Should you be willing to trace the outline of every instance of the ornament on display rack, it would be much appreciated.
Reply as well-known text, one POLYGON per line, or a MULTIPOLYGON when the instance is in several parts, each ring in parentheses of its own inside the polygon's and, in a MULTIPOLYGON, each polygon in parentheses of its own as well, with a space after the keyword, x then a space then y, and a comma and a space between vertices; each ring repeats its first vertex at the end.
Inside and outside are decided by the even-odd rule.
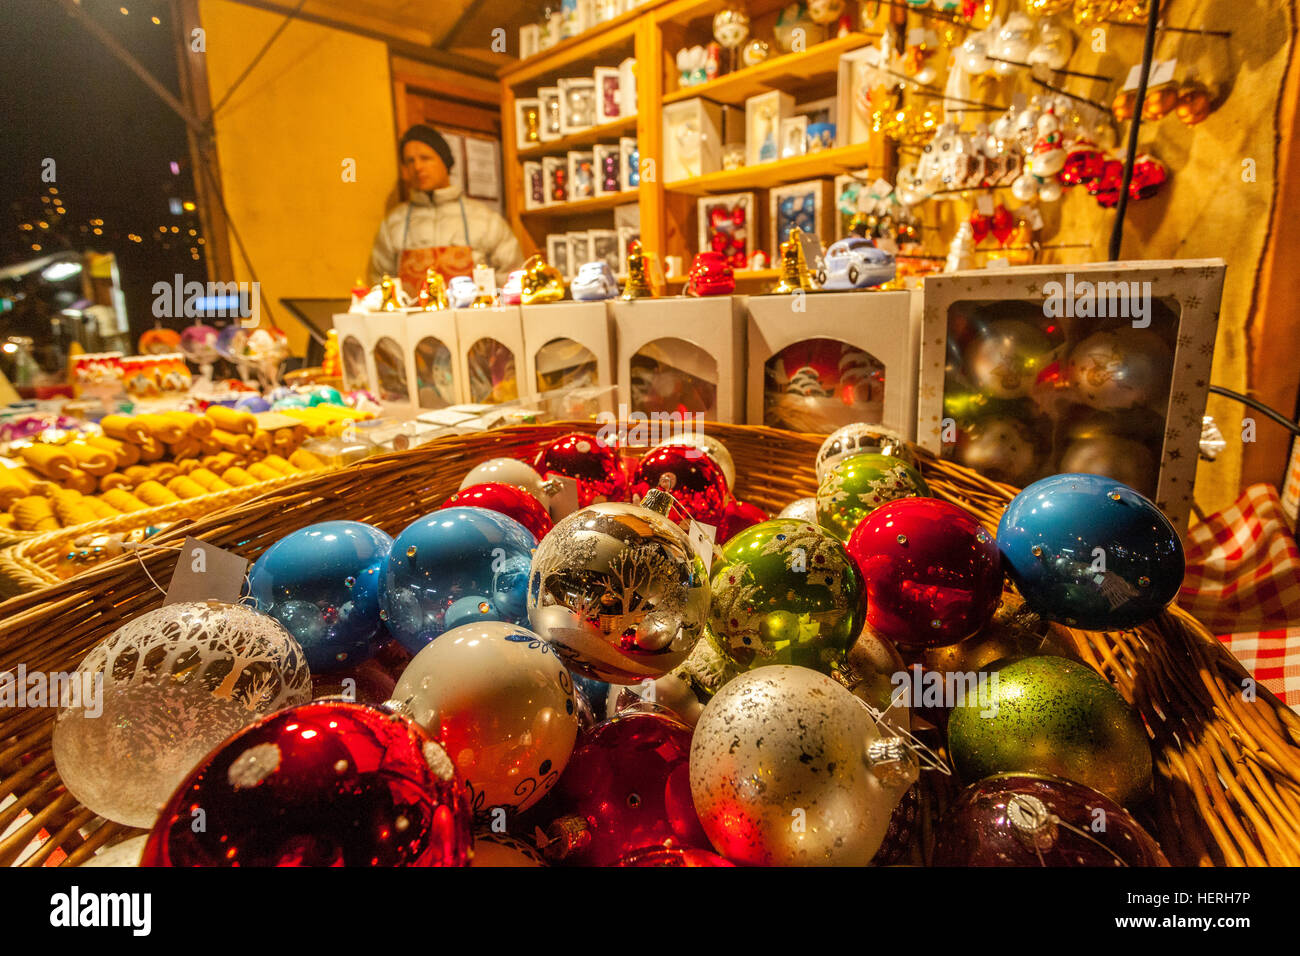
POLYGON ((656 678, 683 662, 702 634, 709 605, 710 585, 703 561, 696 555, 686 534, 664 515, 672 503, 668 495, 652 490, 641 505, 609 502, 595 504, 562 519, 537 547, 528 588, 528 611, 532 629, 549 641, 574 672, 611 683, 627 684, 656 678))
POLYGON ((526 580, 536 540, 526 527, 504 514, 480 508, 463 507, 438 510, 411 523, 396 537, 381 579, 380 603, 388 630, 413 655, 446 631, 462 625, 483 621, 503 621, 514 624, 526 623, 526 580))
POLYGON ((1159 846, 1126 810, 1102 793, 1074 782, 1043 774, 1002 773, 975 783, 962 792, 940 820, 936 831, 933 863, 937 866, 1041 866, 1169 866, 1159 846))
POLYGON ((709 702, 694 731, 690 762, 691 797, 700 820, 716 851, 733 862, 750 865, 866 865, 881 847, 895 806, 919 776, 915 752, 888 728, 880 728, 861 701, 830 677, 805 668, 779 665, 755 669, 728 682, 709 702))
POLYGON ((720 253, 705 250, 696 255, 687 276, 685 294, 692 296, 731 295, 735 290, 736 284, 733 268, 728 258, 720 253))
POLYGON ((676 445, 665 445, 651 450, 639 462, 631 481, 632 502, 639 502, 653 489, 657 488, 671 495, 675 504, 695 520, 718 528, 723 520, 729 495, 728 484, 722 470, 711 460, 695 449, 676 445))
POLYGON ((679 73, 679 87, 688 87, 705 82, 708 78, 706 74, 707 52, 703 46, 696 45, 679 50, 675 58, 676 65, 679 73))
POLYGON ((565 292, 563 279, 558 270, 552 266, 539 254, 533 254, 524 264, 520 287, 520 296, 522 304, 529 305, 559 301, 564 298, 565 292))
POLYGON ((315 701, 275 713, 238 732, 202 760, 175 791, 152 830, 141 861, 143 866, 467 866, 472 850, 471 813, 465 789, 443 747, 410 720, 364 705, 335 701, 315 701), (204 826, 195 825, 201 811, 204 826))
POLYGON ((1073 47, 1073 34, 1057 22, 1050 19, 1039 20, 1034 44, 1028 52, 1026 60, 1032 66, 1041 66, 1053 71, 1063 70, 1068 63, 1073 47))
POLYGON ((330 521, 307 526, 280 539, 258 558, 249 573, 248 593, 257 611, 275 618, 301 646, 312 673, 319 674, 359 664, 371 657, 385 638, 379 614, 378 592, 380 575, 392 545, 392 539, 378 528, 356 521, 330 521))
POLYGON ((842 541, 846 541, 863 518, 886 503, 901 498, 930 495, 929 488, 917 470, 900 458, 877 454, 857 454, 831 465, 820 480, 816 497, 819 524, 842 541))
POLYGON ((578 507, 583 508, 596 502, 613 501, 624 501, 628 498, 627 477, 617 451, 598 437, 581 433, 573 433, 553 440, 538 450, 533 462, 533 470, 548 479, 557 476, 573 479, 577 485, 578 507))
POLYGON ((571 675, 550 646, 537 635, 517 625, 488 621, 455 627, 419 652, 409 663, 397 681, 391 706, 440 741, 469 790, 472 811, 479 816, 499 807, 518 813, 527 810, 552 789, 569 761, 579 728, 571 675))
POLYGON ((767 60, 771 54, 770 45, 764 40, 754 37, 744 47, 741 55, 742 63, 747 67, 755 66, 767 60))
POLYGON ((74 798, 98 815, 134 827, 151 827, 161 807, 192 767, 225 738, 263 715, 311 699, 310 672, 301 649, 277 621, 245 607, 210 601, 167 605, 137 617, 118 628, 84 658, 73 677, 79 687, 95 686, 96 692, 62 702, 53 727, 52 752, 60 779, 74 798))
POLYGON ((1151 790, 1153 765, 1148 735, 1139 716, 1108 681, 1084 664, 1051 655, 1026 658, 1001 668, 980 695, 970 695, 952 709, 948 723, 949 754, 962 781, 971 782, 1002 772, 1048 773, 1090 786, 1121 804, 1142 800, 1151 790))
POLYGON ((379 285, 380 291, 380 300, 378 308, 373 310, 387 312, 401 311, 407 305, 405 292, 401 288, 400 281, 385 273, 379 285))
POLYGON ((776 42, 784 53, 801 52, 811 46, 821 42, 825 39, 825 25, 814 21, 809 16, 807 6, 802 2, 796 2, 788 5, 782 9, 774 26, 773 31, 776 42))
POLYGON ((840 541, 819 526, 790 519, 775 519, 750 527, 727 542, 712 575, 709 629, 722 653, 742 669, 774 664, 794 664, 829 673, 859 631, 863 616, 863 589, 860 574, 840 541))
POLYGON ((544 504, 548 504, 551 491, 540 475, 527 463, 511 458, 494 458, 481 463, 470 470, 462 481, 459 490, 464 490, 472 486, 487 483, 499 483, 515 486, 525 491, 544 504))
POLYGON ((437 269, 431 267, 426 270, 425 279, 417 300, 417 306, 424 311, 434 311, 445 310, 449 308, 445 278, 437 269))
POLYGON ((845 0, 808 0, 807 7, 808 16, 815 24, 826 25, 838 22, 845 10, 845 0))
POLYGON ((1087 630, 1120 630, 1135 627, 1158 615, 1177 594, 1185 573, 1184 552, 1177 531, 1155 505, 1124 484, 1098 475, 1064 474, 1041 479, 1021 491, 1005 509, 996 535, 1007 573, 1032 609, 1048 619, 1087 630))
POLYGON ((1032 20, 1023 12, 1016 11, 1009 16, 1006 22, 998 30, 987 55, 992 61, 992 72, 999 77, 1009 77, 1028 62, 1028 57, 1034 42, 1035 27, 1032 20))
POLYGON ((450 306, 455 309, 467 309, 472 307, 478 297, 478 288, 473 278, 465 275, 458 275, 452 277, 447 286, 447 293, 450 306))
POLYGON ((1179 89, 1175 112, 1179 120, 1190 127, 1203 122, 1216 107, 1217 95, 1204 84, 1193 79, 1184 83, 1179 89))
POLYGON ((806 292, 815 290, 815 285, 804 254, 804 231, 797 225, 792 225, 789 231, 788 238, 780 244, 781 272, 777 285, 770 290, 770 294, 792 294, 798 291, 806 292))
POLYGON ((994 538, 969 512, 949 502, 928 498, 911 498, 891 502, 877 509, 859 524, 848 541, 847 550, 862 575, 866 591, 868 625, 898 644, 934 646, 955 644, 975 635, 988 625, 1001 600, 1003 581, 1000 555, 994 538))
POLYGON ((1029 322, 1018 319, 998 319, 986 324, 965 350, 965 368, 975 389, 995 398, 1012 399, 1028 396, 1047 367, 1052 353, 1052 345, 1047 335, 1029 322))
POLYGON ((735 70, 737 51, 744 43, 750 32, 750 18, 745 12, 737 8, 726 8, 715 14, 712 23, 713 36, 720 45, 728 51, 729 59, 729 70, 735 70))

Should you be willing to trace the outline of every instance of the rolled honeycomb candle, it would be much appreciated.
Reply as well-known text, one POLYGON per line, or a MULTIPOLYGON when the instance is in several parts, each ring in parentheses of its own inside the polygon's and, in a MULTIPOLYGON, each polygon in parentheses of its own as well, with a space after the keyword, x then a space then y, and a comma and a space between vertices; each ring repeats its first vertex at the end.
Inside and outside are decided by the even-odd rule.
POLYGON ((151 507, 155 507, 178 502, 182 500, 167 488, 157 481, 147 481, 140 484, 134 491, 134 495, 151 507))
POLYGON ((167 489, 182 499, 196 498, 207 493, 207 489, 187 476, 179 475, 168 481, 166 485, 167 489))
POLYGON ((87 443, 109 452, 114 455, 119 470, 137 464, 140 458, 140 449, 136 444, 119 440, 105 435, 96 435, 88 438, 87 443))
POLYGON ((121 511, 103 500, 102 498, 91 495, 83 497, 82 501, 85 506, 94 513, 97 519, 116 517, 120 515, 121 511))
POLYGON ((235 453, 242 456, 246 456, 252 448, 252 440, 250 435, 246 434, 227 431, 223 429, 216 429, 212 435, 223 450, 235 453))
POLYGON ((75 469, 64 481, 65 487, 75 490, 83 494, 91 494, 98 490, 98 479, 93 475, 81 469, 75 469))
POLYGON ((230 467, 223 472, 221 476, 223 480, 233 486, 245 486, 257 483, 256 479, 245 470, 239 467, 230 467))
POLYGON ((218 430, 253 435, 257 429, 257 420, 253 414, 216 405, 207 407, 205 413, 213 422, 218 430))
POLYGON ((275 469, 261 462, 256 462, 249 465, 247 469, 248 473, 260 481, 277 479, 285 476, 275 469))
POLYGON ((210 492, 229 490, 232 486, 215 473, 206 468, 200 467, 191 472, 189 477, 210 492))
POLYGON ((59 446, 43 444, 33 444, 21 447, 20 452, 23 459, 30 468, 47 478, 58 481, 66 481, 73 471, 77 470, 76 460, 70 452, 59 446))
POLYGON ((11 509, 15 525, 21 530, 42 532, 58 530, 61 526, 54 514, 51 502, 43 497, 34 495, 20 499, 14 503, 11 509))
POLYGON ((141 460, 143 463, 155 462, 163 458, 166 452, 166 446, 160 441, 146 435, 146 440, 139 444, 141 460))
POLYGON ((165 444, 177 443, 188 434, 188 429, 165 415, 157 414, 141 414, 136 419, 145 427, 149 435, 156 440, 165 444))
POLYGON ((79 468, 97 477, 101 477, 117 470, 117 456, 106 450, 89 444, 72 442, 64 446, 75 459, 79 468))
POLYGON ((115 488, 104 492, 101 497, 107 503, 121 512, 131 512, 145 510, 150 506, 129 491, 121 488, 115 488))
POLYGON ((107 415, 100 422, 100 426, 106 435, 116 439, 133 443, 139 445, 149 439, 149 433, 146 427, 135 418, 125 415, 107 415))

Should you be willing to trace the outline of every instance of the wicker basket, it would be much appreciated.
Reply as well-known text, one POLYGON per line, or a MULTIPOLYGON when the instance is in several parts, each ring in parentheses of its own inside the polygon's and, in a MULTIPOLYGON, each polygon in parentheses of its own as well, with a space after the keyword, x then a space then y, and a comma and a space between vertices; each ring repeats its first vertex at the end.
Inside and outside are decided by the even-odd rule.
MULTIPOLYGON (((1175 608, 1137 631, 1094 633, 1056 628, 1083 659, 1111 680, 1140 711, 1151 733, 1156 772, 1155 795, 1139 812, 1175 865, 1300 865, 1300 718, 1261 686, 1256 700, 1243 699, 1244 668, 1191 616, 1175 608)), ((371 522, 393 534, 453 494, 469 467, 489 457, 523 455, 542 441, 572 430, 593 430, 593 424, 562 423, 443 438, 420 448, 364 461, 348 469, 301 478, 252 500, 165 532, 147 552, 117 558, 67 582, 0 604, 0 672, 25 662, 29 670, 72 670, 89 649, 127 619, 160 605, 162 596, 141 567, 162 583, 169 579, 182 537, 190 534, 252 558, 286 533, 317 521, 344 518, 371 522)), ((23 865, 76 864, 130 831, 116 823, 103 823, 62 788, 50 751, 53 710, 0 710, 0 834, 22 817, 24 822, 0 843, 0 864, 13 865, 34 841, 40 846, 23 865)), ((718 424, 707 429, 727 445, 735 459, 739 497, 772 511, 815 491, 812 463, 821 438, 761 428, 718 424)), ((923 472, 934 494, 965 506, 992 527, 1015 490, 921 453, 923 472)), ((923 798, 920 849, 923 855, 930 822, 946 801, 943 781, 923 798)))

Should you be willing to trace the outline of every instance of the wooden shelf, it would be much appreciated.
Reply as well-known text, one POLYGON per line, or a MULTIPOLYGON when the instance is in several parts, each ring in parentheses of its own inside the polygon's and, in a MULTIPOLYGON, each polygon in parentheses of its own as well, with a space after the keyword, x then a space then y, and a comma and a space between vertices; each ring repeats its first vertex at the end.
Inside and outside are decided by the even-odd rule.
POLYGON ((631 55, 637 22, 653 4, 645 4, 599 26, 567 39, 527 59, 507 67, 497 74, 502 82, 511 87, 552 85, 549 81, 563 75, 590 74, 592 65, 615 65, 624 56, 631 55))
POLYGON ((638 201, 639 189, 633 189, 611 194, 601 195, 586 199, 562 203, 521 211, 520 215, 525 218, 545 219, 554 218, 564 218, 597 212, 638 201))
MULTIPOLYGON (((734 277, 737 283, 748 281, 773 281, 779 278, 780 270, 775 268, 762 269, 734 270, 734 277)), ((667 277, 665 280, 668 285, 681 285, 686 282, 687 276, 679 276, 667 277)), ((686 266, 689 270, 689 262, 686 266)))
POLYGON ((518 151, 517 155, 520 160, 529 160, 544 156, 565 153, 572 149, 591 145, 608 139, 616 141, 620 137, 636 131, 636 116, 632 115, 610 123, 594 126, 558 139, 544 142, 518 151))
POLYGON ((843 38, 837 38, 813 45, 802 52, 784 54, 751 67, 746 67, 704 83, 681 88, 664 96, 663 102, 667 104, 697 97, 729 105, 741 105, 751 96, 777 89, 788 92, 806 85, 810 79, 838 71, 839 59, 843 54, 872 43, 877 37, 864 33, 854 32, 843 38))
POLYGON ((827 149, 802 156, 783 159, 768 163, 711 173, 702 176, 665 183, 666 191, 700 196, 719 193, 768 188, 802 180, 835 175, 867 166, 872 149, 869 142, 827 149))

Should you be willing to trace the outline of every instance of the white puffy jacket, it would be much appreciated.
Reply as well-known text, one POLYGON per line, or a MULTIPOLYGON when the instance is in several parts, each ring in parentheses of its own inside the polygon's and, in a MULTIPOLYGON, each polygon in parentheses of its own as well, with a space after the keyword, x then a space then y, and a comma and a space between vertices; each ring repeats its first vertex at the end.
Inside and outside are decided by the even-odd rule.
POLYGON ((401 203, 389 212, 381 224, 374 242, 370 266, 372 284, 379 281, 383 274, 398 275, 401 250, 466 244, 473 249, 475 264, 491 266, 496 274, 498 288, 503 285, 509 272, 522 266, 522 249, 505 219, 491 206, 463 195, 460 185, 453 184, 432 193, 415 190, 409 203, 401 203), (469 237, 465 235, 465 222, 469 229, 469 237), (407 222, 408 206, 410 210, 409 228, 407 222), (463 197, 463 220, 460 201, 463 197))

